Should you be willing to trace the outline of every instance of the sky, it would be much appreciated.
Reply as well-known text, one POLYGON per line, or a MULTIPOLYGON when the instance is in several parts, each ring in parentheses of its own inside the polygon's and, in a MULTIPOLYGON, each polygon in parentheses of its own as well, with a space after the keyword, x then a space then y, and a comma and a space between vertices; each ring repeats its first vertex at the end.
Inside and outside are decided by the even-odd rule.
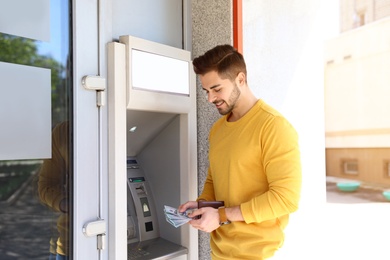
POLYGON ((45 42, 37 42, 39 54, 52 57, 56 60, 62 62, 66 62, 66 57, 68 54, 68 50, 67 46, 62 46, 60 42, 64 43, 68 42, 69 37, 66 32, 64 32, 61 22, 65 21, 61 21, 64 15, 68 11, 65 11, 67 7, 66 1, 50 0, 50 33, 51 39, 49 43, 45 42))

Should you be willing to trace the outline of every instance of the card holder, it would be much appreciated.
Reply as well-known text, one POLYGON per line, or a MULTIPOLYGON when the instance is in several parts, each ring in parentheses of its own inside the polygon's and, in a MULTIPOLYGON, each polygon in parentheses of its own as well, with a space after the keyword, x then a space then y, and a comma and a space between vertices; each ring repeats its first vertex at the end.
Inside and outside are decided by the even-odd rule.
POLYGON ((218 207, 223 207, 224 205, 224 201, 207 201, 202 200, 198 201, 198 208, 208 207, 212 207, 216 209, 220 208, 218 207))

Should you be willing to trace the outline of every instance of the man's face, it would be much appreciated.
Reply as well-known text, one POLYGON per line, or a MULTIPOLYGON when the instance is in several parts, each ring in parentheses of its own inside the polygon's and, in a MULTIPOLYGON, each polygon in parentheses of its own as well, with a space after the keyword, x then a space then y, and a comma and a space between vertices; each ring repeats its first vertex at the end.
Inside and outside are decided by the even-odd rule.
POLYGON ((200 76, 200 80, 202 84, 203 88, 207 95, 208 101, 214 104, 218 110, 221 115, 226 115, 233 111, 238 100, 240 96, 241 92, 236 83, 231 81, 228 79, 221 79, 217 72, 212 71, 200 76))

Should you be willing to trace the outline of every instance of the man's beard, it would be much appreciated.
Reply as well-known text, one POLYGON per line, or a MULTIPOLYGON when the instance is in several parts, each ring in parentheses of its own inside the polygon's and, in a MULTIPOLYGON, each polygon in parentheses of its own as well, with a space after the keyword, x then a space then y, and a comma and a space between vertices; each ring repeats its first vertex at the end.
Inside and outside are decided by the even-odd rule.
MULTIPOLYGON (((219 113, 222 115, 226 115, 230 113, 231 113, 235 106, 237 101, 240 96, 241 92, 237 85, 235 84, 234 83, 234 88, 230 96, 229 97, 228 102, 224 102, 227 106, 226 110, 221 107, 222 108, 218 108, 219 113)), ((219 102, 220 101, 215 101, 214 104, 219 102)))

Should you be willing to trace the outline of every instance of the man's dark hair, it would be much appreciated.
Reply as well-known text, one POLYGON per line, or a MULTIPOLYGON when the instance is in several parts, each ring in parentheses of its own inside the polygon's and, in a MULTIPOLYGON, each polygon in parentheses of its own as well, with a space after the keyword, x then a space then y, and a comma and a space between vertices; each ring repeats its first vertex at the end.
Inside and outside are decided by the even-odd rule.
POLYGON ((193 65, 195 73, 199 75, 203 75, 207 73, 215 70, 222 79, 228 79, 234 81, 238 74, 242 71, 245 75, 245 79, 247 78, 247 74, 245 61, 242 54, 239 53, 235 48, 230 45, 219 45, 211 49, 204 54, 198 57, 193 60, 193 65))

